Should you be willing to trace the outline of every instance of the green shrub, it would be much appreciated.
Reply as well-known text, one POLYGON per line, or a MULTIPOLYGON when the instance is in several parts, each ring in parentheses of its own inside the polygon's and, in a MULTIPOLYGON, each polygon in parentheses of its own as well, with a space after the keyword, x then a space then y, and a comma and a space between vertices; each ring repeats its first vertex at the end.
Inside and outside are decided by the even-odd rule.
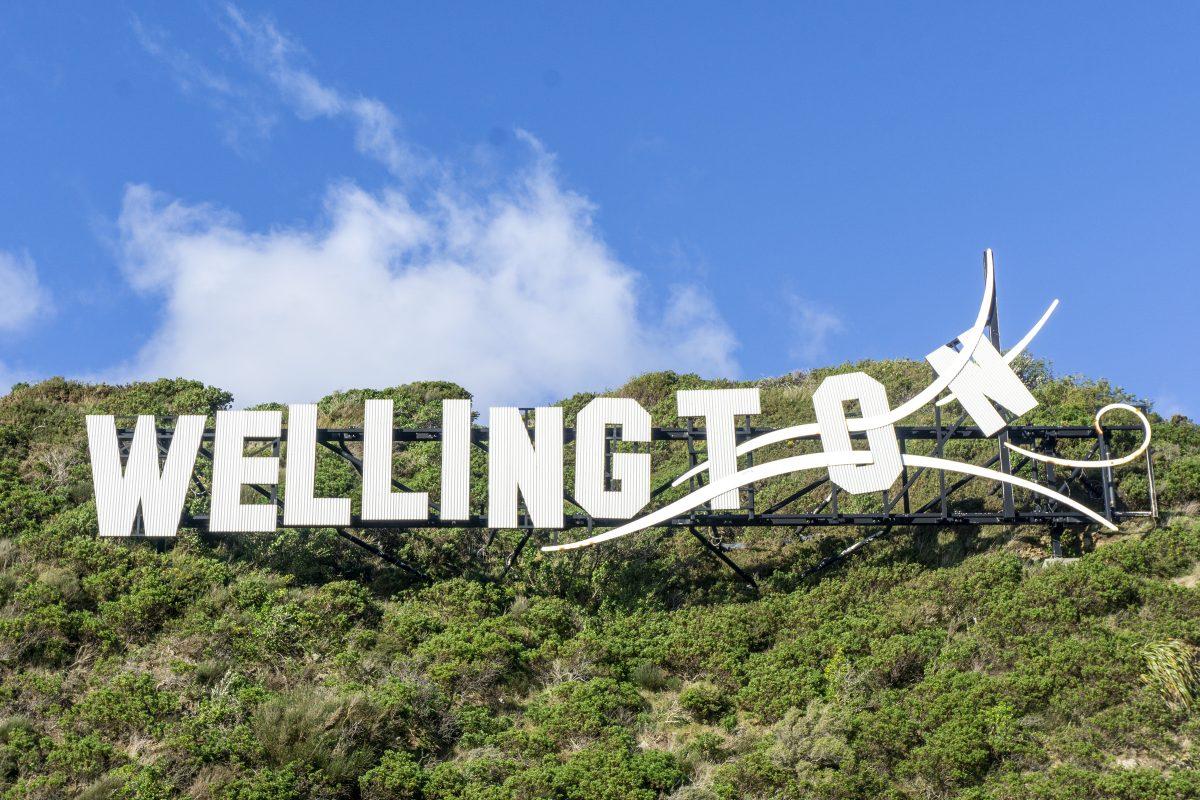
POLYGON ((682 750, 684 756, 694 759, 699 759, 711 761, 721 761, 727 754, 726 742, 720 735, 706 731, 698 734, 685 745, 682 750))
POLYGON ((509 796, 533 798, 585 798, 597 800, 657 800, 683 781, 683 773, 674 757, 664 751, 638 750, 630 735, 615 731, 612 735, 574 751, 561 760, 549 761, 516 773, 506 780, 504 786, 509 796))
POLYGON ((791 784, 792 776, 790 772, 771 758, 769 751, 769 741, 764 741, 736 758, 716 768, 712 775, 712 792, 721 800, 740 800, 747 797, 785 796, 782 791, 791 784))
POLYGON ((639 687, 648 691, 657 692, 661 691, 672 686, 675 682, 669 674, 659 666, 651 662, 643 661, 634 666, 630 674, 631 681, 639 687))
POLYGON ((92 688, 72 710, 72 715, 84 729, 92 729, 110 736, 123 737, 139 733, 159 735, 178 709, 178 698, 169 692, 159 690, 151 676, 143 673, 121 672, 111 679, 92 688))
POLYGON ((597 736, 609 728, 632 725, 640 711, 644 709, 645 703, 633 685, 616 681, 610 678, 596 678, 583 682, 567 682, 546 690, 533 701, 527 711, 528 717, 548 735, 560 741, 597 736))
POLYGON ((1168 508, 1183 508, 1189 503, 1200 501, 1200 455, 1194 454, 1172 460, 1160 469, 1160 480, 1158 487, 1160 502, 1168 508))
POLYGON ((497 714, 485 706, 466 706, 457 710, 455 714, 455 722, 460 735, 459 746, 468 749, 485 745, 491 741, 493 737, 514 727, 512 717, 497 714))
POLYGON ((187 750, 191 757, 201 764, 245 764, 257 762, 263 754, 263 748, 252 727, 249 708, 236 693, 215 692, 210 696, 198 701, 190 712, 181 721, 169 741, 187 750))
POLYGON ((292 766, 277 769, 263 768, 237 776, 219 787, 215 794, 216 800, 300 800, 303 796, 301 788, 302 782, 292 766))
POLYGON ((80 782, 98 777, 123 760, 123 754, 119 755, 113 745, 93 733, 82 736, 69 734, 45 755, 46 766, 55 771, 61 771, 73 782, 80 782))
POLYGON ((829 781, 829 771, 848 770, 855 761, 856 755, 849 741, 850 726, 843 709, 831 704, 814 699, 803 712, 793 708, 774 728, 775 741, 769 753, 775 762, 794 771, 803 782, 810 785, 829 781))
POLYGON ((328 628, 345 630, 355 623, 375 624, 382 614, 379 606, 367 588, 356 581, 334 581, 321 586, 317 593, 307 604, 309 610, 322 620, 322 625, 328 628))
MULTIPOLYGON (((1200 427, 1183 418, 1155 419, 1155 465, 1165 522, 1130 522, 1078 562, 1043 569, 1033 530, 969 529, 914 540, 899 528, 826 574, 805 579, 804 568, 859 537, 855 530, 830 528, 802 541, 779 530, 747 530, 737 558, 760 577, 761 595, 751 599, 691 539, 648 532, 593 551, 549 557, 529 546, 503 582, 492 581, 521 535, 443 530, 372 532, 391 552, 453 579, 422 581, 352 549, 331 529, 288 529, 271 536, 212 537, 185 530, 171 544, 98 539, 82 415, 94 412, 210 412, 231 402, 227 394, 186 380, 97 387, 59 379, 16 387, 0 405, 0 800, 84 797, 273 800, 420 797, 424 800, 630 800, 744 798, 1025 800, 1200 798, 1200 780, 1187 744, 1199 736, 1193 642, 1200 642, 1200 525, 1184 511, 1200 501, 1200 427)), ((927 385, 928 364, 898 361, 851 364, 761 381, 764 427, 811 422, 811 394, 823 376, 862 368, 903 398, 927 385)), ((1043 362, 1019 364, 1043 404, 1022 419, 1032 424, 1090 424, 1096 406, 1129 396, 1106 382, 1053 377, 1043 362)), ((440 397, 467 395, 450 384, 423 383, 334 394, 320 402, 324 425, 360 425, 363 397, 393 397, 402 424, 438 425, 440 397)), ((635 378, 618 392, 641 399, 659 425, 676 425, 675 389, 744 385, 664 372, 635 378)), ((398 478, 437 499, 440 452, 436 442, 405 443, 394 459, 398 478)), ((319 492, 356 497, 359 480, 349 466, 321 453, 317 473, 319 492)), ((655 485, 687 466, 685 452, 653 442, 655 485)), ((1132 466, 1115 471, 1123 501, 1146 508, 1148 486, 1132 466)), ((997 508, 998 499, 977 481, 956 493, 956 507, 997 508)), ((758 486, 760 504, 776 503, 805 484, 798 475, 758 486)), ((950 442, 950 457, 991 458, 995 442, 950 442)), ((846 511, 878 508, 877 496, 846 497, 846 511)), ((563 402, 568 422, 593 395, 580 394, 563 402)), ((1116 436, 1112 452, 1128 452, 1137 436, 1116 436)), ((931 497, 933 482, 916 486, 916 504, 931 497)), ((772 446, 763 459, 806 450, 772 446)), ((486 453, 474 452, 473 469, 486 470, 486 453)))
POLYGON ((698 721, 707 722, 712 722, 724 715, 729 709, 731 704, 726 692, 710 683, 699 682, 686 686, 679 694, 679 704, 698 721))
POLYGON ((408 752, 392 750, 384 753, 378 764, 364 774, 359 779, 363 800, 415 800, 421 797, 425 780, 425 774, 420 764, 408 752))

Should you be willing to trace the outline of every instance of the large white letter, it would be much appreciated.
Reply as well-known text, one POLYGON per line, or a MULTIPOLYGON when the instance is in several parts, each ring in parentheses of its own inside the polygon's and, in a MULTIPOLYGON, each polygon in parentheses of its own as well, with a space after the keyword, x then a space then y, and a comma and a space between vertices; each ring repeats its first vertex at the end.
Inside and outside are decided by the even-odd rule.
POLYGON ((155 417, 148 415, 138 417, 124 473, 121 467, 121 458, 114 417, 110 415, 87 415, 86 422, 100 536, 131 536, 139 503, 142 509, 145 535, 155 537, 174 537, 177 532, 187 489, 203 434, 206 417, 202 415, 185 415, 178 417, 165 462, 160 473, 158 444, 155 417))
MULTIPOLYGON (((853 450, 843 403, 856 399, 860 404, 862 417, 883 416, 889 413, 890 409, 885 386, 861 371, 825 378, 812 396, 823 448, 828 453, 841 453, 853 450)), ((839 486, 851 493, 858 494, 889 489, 902 470, 899 449, 893 426, 888 425, 866 431, 868 446, 875 460, 870 465, 842 465, 829 467, 830 478, 839 486)))
POLYGON ((612 453, 612 480, 620 482, 620 489, 608 491, 604 482, 606 429, 608 425, 621 425, 621 436, 624 441, 649 442, 651 435, 651 418, 649 413, 632 398, 594 398, 578 415, 576 425, 576 456, 575 499, 593 518, 610 519, 627 519, 633 517, 650 499, 651 458, 649 453, 612 453))
POLYGON ((460 521, 470 519, 470 458, 471 436, 471 399, 449 399, 443 401, 442 432, 440 519, 460 521))
POLYGON ((428 494, 424 492, 392 492, 393 432, 394 405, 392 399, 371 399, 366 401, 364 418, 362 519, 372 521, 403 521, 424 520, 428 519, 428 494))
MULTIPOLYGON (((994 401, 1018 417, 1037 406, 1037 401, 1006 361, 988 340, 981 339, 972 354, 971 358, 948 386, 963 407, 986 435, 991 435, 1003 429, 1007 424, 989 401, 994 401)), ((925 357, 940 375, 951 368, 960 354, 950 347, 942 346, 925 357)))
POLYGON ((524 496, 532 525, 539 528, 561 528, 563 524, 563 417, 561 407, 540 407, 535 410, 535 440, 532 444, 519 409, 510 407, 491 408, 488 450, 488 525, 494 528, 509 528, 518 526, 518 492, 524 496))
POLYGON ((317 436, 317 406, 313 404, 295 404, 289 406, 288 416, 285 501, 283 521, 285 525, 326 526, 349 526, 351 517, 351 504, 349 498, 314 498, 317 436))
MULTIPOLYGON (((717 481, 737 471, 735 427, 735 416, 760 413, 759 389, 755 388, 739 389, 701 390, 686 390, 677 392, 677 407, 680 416, 689 417, 704 416, 708 457, 710 480, 717 481)), ((712 509, 736 509, 740 506, 739 492, 735 490, 716 497, 710 504, 712 509)))
POLYGON ((241 489, 244 484, 273 485, 278 483, 279 471, 279 460, 276 456, 258 457, 245 457, 244 452, 246 438, 273 439, 280 436, 282 415, 278 410, 237 411, 217 411, 213 463, 212 492, 209 529, 214 532, 272 532, 277 528, 277 509, 275 504, 241 504, 241 489))

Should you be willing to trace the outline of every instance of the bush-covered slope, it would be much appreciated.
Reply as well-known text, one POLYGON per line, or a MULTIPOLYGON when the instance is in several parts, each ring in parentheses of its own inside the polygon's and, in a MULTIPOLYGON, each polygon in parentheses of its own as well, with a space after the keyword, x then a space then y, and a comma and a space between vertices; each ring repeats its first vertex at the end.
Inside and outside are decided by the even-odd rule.
MULTIPOLYGON (((648 532, 593 551, 546 556, 529 547, 503 581, 494 580, 518 538, 516 532, 453 531, 379 534, 382 545, 433 575, 425 582, 349 546, 329 530, 285 530, 276 535, 212 538, 185 531, 172 547, 96 539, 82 415, 210 412, 231 403, 227 393, 181 379, 113 388, 56 380, 16 388, 0 401, 0 792, 3 798, 554 798, 1200 798, 1193 700, 1200 692, 1194 646, 1200 643, 1200 501, 1200 429, 1186 419, 1154 419, 1162 524, 1103 538, 1077 562, 1042 565, 1045 546, 1037 531, 988 529, 919 537, 902 530, 818 579, 802 579, 803 569, 861 534, 837 529, 806 539, 778 531, 747 532, 737 556, 758 574, 763 592, 753 597, 689 538, 648 532)), ((1042 364, 1022 365, 1042 404, 1026 421, 1089 425, 1095 407, 1128 395, 1102 382, 1052 378, 1042 364)), ((356 425, 365 396, 393 397, 401 424, 437 424, 441 398, 465 395, 450 383, 335 394, 322 401, 323 425, 356 425)), ((821 371, 762 382, 765 426, 808 421, 821 371)), ((660 424, 674 424, 673 391, 717 383, 659 372, 636 379, 615 393, 641 400, 660 424)), ((901 399, 924 385, 928 369, 913 362, 859 363, 901 399)), ((436 445, 413 445, 396 458, 405 483, 437 492, 436 445)), ((335 459, 321 459, 317 484, 321 492, 354 494, 354 473, 335 459)), ((1122 494, 1131 505, 1147 502, 1145 484, 1133 470, 1122 476, 1122 494)), ((656 480, 684 467, 682 452, 655 450, 656 480)), ((963 506, 996 502, 983 484, 955 500, 963 506)), ((796 479, 759 487, 762 500, 783 496, 796 479)), ((568 422, 590 396, 564 400, 568 422)))

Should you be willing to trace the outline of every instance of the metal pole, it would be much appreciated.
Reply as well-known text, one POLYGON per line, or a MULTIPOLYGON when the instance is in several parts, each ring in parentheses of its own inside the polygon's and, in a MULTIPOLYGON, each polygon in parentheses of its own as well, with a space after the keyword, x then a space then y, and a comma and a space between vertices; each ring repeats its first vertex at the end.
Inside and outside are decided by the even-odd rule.
POLYGON ((1152 458, 1153 446, 1148 447, 1145 455, 1148 483, 1148 489, 1151 506, 1151 515, 1156 521, 1159 517, 1159 511, 1155 485, 1154 471, 1152 458))
MULTIPOLYGON (((993 273, 993 290, 988 320, 988 326, 990 333, 991 344, 999 353, 1001 345, 998 321, 997 294, 995 283, 993 257, 991 250, 987 249, 984 253, 984 265, 985 275, 990 265, 993 273)), ((1008 439, 1008 432, 1006 428, 1001 430, 997 437, 1000 459, 1000 470, 1006 474, 1011 474, 1011 467, 1007 445, 1008 439)), ((1011 484, 1002 483, 1003 515, 1011 521, 1015 516, 1013 493, 1011 484)))
MULTIPOLYGON (((750 515, 752 518, 756 512, 756 492, 754 484, 752 483, 746 487, 747 503, 747 507, 750 515)), ((744 420, 744 439, 749 440, 752 436, 751 415, 745 415, 744 420)), ((752 450, 747 456, 747 468, 754 466, 754 454, 752 450)))
MULTIPOLYGON (((936 432, 936 452, 938 458, 944 458, 944 452, 945 436, 942 425, 941 406, 934 405, 936 432)), ((948 504, 946 488, 946 475, 945 470, 939 470, 939 492, 941 517, 944 521, 948 516, 948 504)))
POLYGON ((719 546, 705 537, 693 526, 689 526, 688 530, 706 550, 721 561, 738 575, 753 591, 758 592, 758 586, 753 577, 727 556, 719 546))
MULTIPOLYGON (((1105 517, 1111 521, 1113 517, 1114 495, 1113 479, 1111 467, 1106 466, 1101 469, 1102 481, 1102 492, 1105 508, 1105 517)), ((1108 436, 1106 431, 1101 428, 1099 439, 1100 458, 1108 461, 1109 455, 1107 440, 1108 436)))

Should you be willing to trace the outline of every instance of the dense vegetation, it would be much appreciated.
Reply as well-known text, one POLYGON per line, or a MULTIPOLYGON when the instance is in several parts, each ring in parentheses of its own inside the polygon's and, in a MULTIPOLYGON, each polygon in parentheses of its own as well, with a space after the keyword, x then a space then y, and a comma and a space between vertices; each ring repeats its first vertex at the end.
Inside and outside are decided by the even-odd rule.
MULTIPOLYGON (((828 573, 805 578, 804 569, 862 534, 840 529, 805 535, 776 530, 742 533, 737 557, 756 574, 762 591, 755 595, 688 537, 650 531, 593 551, 547 556, 527 547, 503 581, 497 580, 520 532, 381 532, 375 539, 395 555, 428 571, 429 581, 388 565, 322 529, 220 539, 185 531, 172 546, 97 539, 82 415, 211 412, 232 402, 224 392, 182 379, 115 387, 54 380, 15 387, 0 403, 0 790, 2 798, 424 798, 428 800, 690 798, 1200 798, 1199 720, 1192 713, 1200 688, 1195 649, 1200 636, 1200 428, 1184 418, 1154 418, 1161 521, 1101 537, 1076 560, 1044 565, 1047 546, 1039 530, 971 529, 931 536, 898 530, 828 573)), ((1021 367, 1043 404, 1025 419, 1033 423, 1090 424, 1094 408, 1127 394, 1105 383, 1053 377, 1044 365, 1027 360, 1021 367)), ((365 396, 393 397, 399 424, 437 424, 441 398, 465 394, 452 384, 424 384, 336 394, 320 402, 324 425, 356 425, 365 396)), ((806 422, 822 371, 762 382, 765 425, 806 422)), ((674 424, 673 391, 713 383, 660 372, 640 377, 614 393, 638 398, 661 424, 674 424)), ((841 366, 868 370, 900 400, 924 385, 928 369, 910 361, 841 366)), ((397 474, 408 484, 437 493, 436 445, 416 444, 397 456, 397 474)), ((344 462, 320 460, 318 491, 353 495, 357 482, 344 462)), ((1148 503, 1146 482, 1133 468, 1121 474, 1121 497, 1134 507, 1148 503)), ((955 497, 956 508, 996 503, 988 485, 971 485, 955 497)), ((656 481, 682 468, 684 454, 656 448, 656 481)), ((806 477, 759 486, 760 503, 780 497, 806 477)), ((568 422, 590 396, 565 400, 568 422)))

